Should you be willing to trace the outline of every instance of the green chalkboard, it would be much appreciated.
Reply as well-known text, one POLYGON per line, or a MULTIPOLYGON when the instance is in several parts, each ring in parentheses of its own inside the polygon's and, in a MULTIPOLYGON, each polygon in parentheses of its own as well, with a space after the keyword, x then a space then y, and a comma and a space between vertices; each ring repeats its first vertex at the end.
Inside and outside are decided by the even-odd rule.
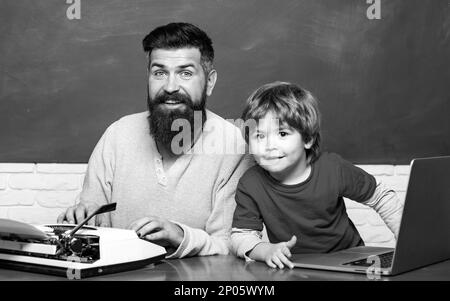
POLYGON ((245 100, 252 90, 265 83, 277 80, 296 82, 310 90, 318 97, 323 116, 323 148, 340 154, 355 163, 407 164, 414 157, 450 154, 449 44, 450 38, 450 6, 447 0, 380 0, 379 19, 369 19, 367 14, 370 4, 365 0, 271 0, 98 0, 94 1, 80 0, 80 19, 68 19, 67 12, 71 4, 61 0, 31 1, 1 0, 0 8, 0 162, 86 162, 96 143, 108 125, 124 115, 146 110, 146 58, 141 46, 142 39, 154 27, 175 21, 192 22, 206 31, 212 38, 216 52, 215 65, 219 75, 215 91, 208 101, 208 107, 225 118, 239 118, 245 100))

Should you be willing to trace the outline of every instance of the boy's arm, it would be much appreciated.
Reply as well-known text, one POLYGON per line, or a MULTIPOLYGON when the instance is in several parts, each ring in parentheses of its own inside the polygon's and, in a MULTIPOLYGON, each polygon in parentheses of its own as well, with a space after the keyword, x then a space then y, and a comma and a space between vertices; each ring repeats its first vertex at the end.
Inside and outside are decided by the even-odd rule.
POLYGON ((378 213, 397 238, 403 209, 403 203, 398 198, 395 192, 391 189, 387 188, 372 175, 349 162, 337 156, 337 162, 339 162, 341 196, 348 198, 371 207, 378 213))
POLYGON ((237 256, 248 260, 252 260, 248 257, 248 253, 257 245, 262 242, 262 238, 263 222, 261 214, 252 193, 251 193, 255 188, 253 184, 256 180, 253 175, 245 174, 240 180, 237 187, 235 197, 236 205, 233 217, 231 239, 232 252, 237 256))
POLYGON ((398 197, 394 190, 388 188, 381 182, 377 180, 377 184, 374 192, 372 196, 367 200, 362 203, 374 209, 378 213, 389 228, 394 234, 397 240, 402 215, 404 203, 398 197))
POLYGON ((245 229, 233 228, 231 238, 234 251, 235 249, 235 253, 238 257, 242 257, 247 261, 262 261, 272 268, 282 268, 286 265, 290 268, 294 267, 292 263, 289 259, 292 255, 290 249, 295 245, 297 240, 294 235, 289 241, 272 244, 269 242, 263 242, 261 232, 249 229, 245 229))
POLYGON ((338 178, 339 184, 339 190, 340 196, 353 200, 359 203, 363 203, 369 199, 373 196, 377 185, 376 178, 362 169, 343 159, 339 156, 335 154, 335 158, 339 168, 339 174, 338 178))
POLYGON ((263 242, 262 235, 261 231, 254 230, 250 229, 232 228, 231 237, 231 241, 233 253, 237 256, 243 258, 247 261, 251 261, 255 259, 248 256, 250 252, 255 248, 255 246, 263 242))

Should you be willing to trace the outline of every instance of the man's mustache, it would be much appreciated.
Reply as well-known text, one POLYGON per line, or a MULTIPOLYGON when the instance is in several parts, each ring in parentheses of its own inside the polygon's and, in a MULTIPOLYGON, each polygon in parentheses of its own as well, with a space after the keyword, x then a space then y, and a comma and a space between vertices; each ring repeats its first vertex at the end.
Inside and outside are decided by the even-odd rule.
POLYGON ((176 92, 177 93, 170 93, 172 94, 167 93, 163 93, 158 95, 154 98, 154 103, 157 104, 163 104, 169 101, 181 103, 183 103, 187 105, 192 108, 193 106, 192 100, 191 100, 189 96, 176 92))

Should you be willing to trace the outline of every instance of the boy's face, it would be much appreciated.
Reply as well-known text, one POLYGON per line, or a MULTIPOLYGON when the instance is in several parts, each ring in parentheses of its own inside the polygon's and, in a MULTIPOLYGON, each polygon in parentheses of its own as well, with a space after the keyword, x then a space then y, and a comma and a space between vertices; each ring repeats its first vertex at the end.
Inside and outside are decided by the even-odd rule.
POLYGON ((276 178, 282 178, 298 169, 306 166, 307 159, 305 149, 311 148, 312 142, 304 143, 302 136, 298 131, 283 123, 270 111, 263 118, 259 120, 257 128, 250 133, 249 142, 250 151, 254 156, 258 164, 272 174, 276 178))

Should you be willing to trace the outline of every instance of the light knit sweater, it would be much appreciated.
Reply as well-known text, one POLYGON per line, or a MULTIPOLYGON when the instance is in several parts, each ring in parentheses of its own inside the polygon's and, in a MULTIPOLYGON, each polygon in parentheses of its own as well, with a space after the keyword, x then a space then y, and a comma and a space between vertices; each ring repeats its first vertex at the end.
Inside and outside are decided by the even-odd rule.
POLYGON ((179 247, 167 258, 177 258, 196 255, 229 254, 232 217, 235 206, 234 194, 239 178, 252 164, 252 160, 245 154, 245 143, 238 128, 210 111, 207 111, 207 118, 203 132, 193 149, 193 153, 180 156, 168 170, 164 170, 161 156, 149 131, 148 112, 144 112, 126 116, 115 122, 104 133, 91 155, 80 199, 85 205, 94 204, 117 203, 117 209, 109 215, 104 215, 112 227, 127 228, 132 222, 149 215, 163 217, 176 223, 184 230, 184 237, 179 247))

